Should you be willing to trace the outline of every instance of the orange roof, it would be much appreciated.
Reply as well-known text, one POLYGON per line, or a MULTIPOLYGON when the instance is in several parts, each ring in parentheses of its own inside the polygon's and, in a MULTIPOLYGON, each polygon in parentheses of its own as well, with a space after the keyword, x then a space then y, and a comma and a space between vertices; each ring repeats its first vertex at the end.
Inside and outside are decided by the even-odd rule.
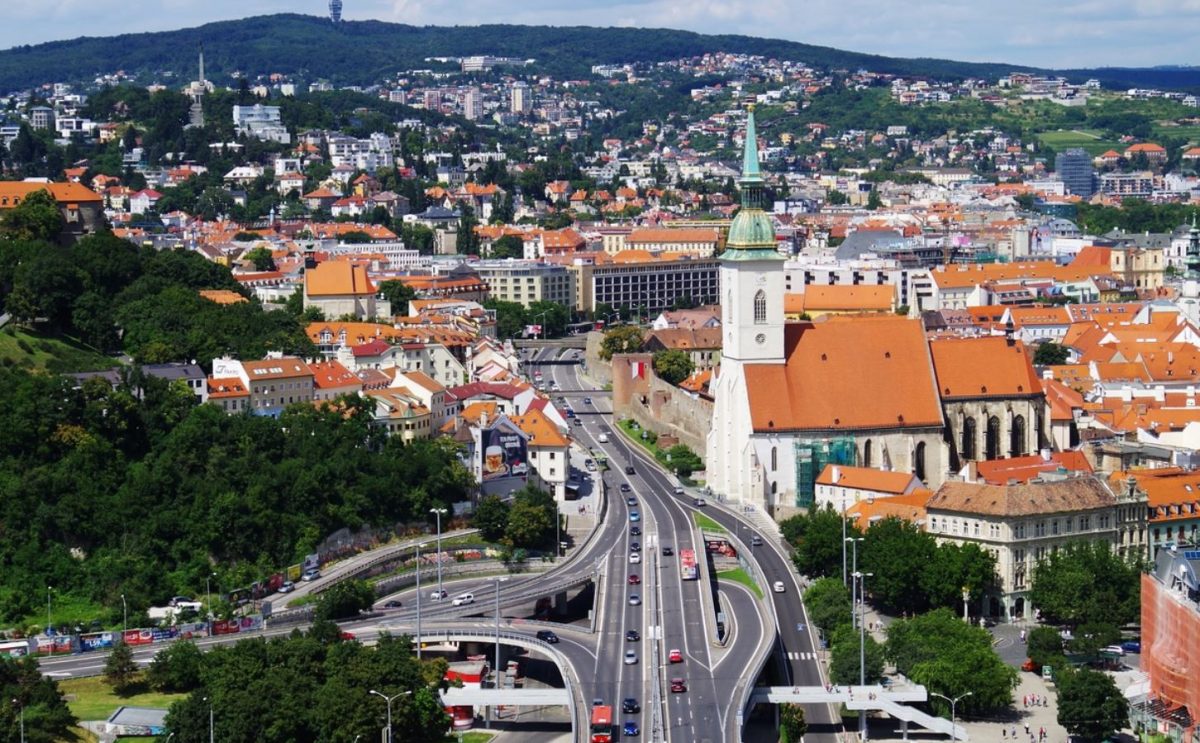
POLYGON ((1083 403, 1083 396, 1077 391, 1069 387, 1056 379, 1046 379, 1041 381, 1047 400, 1050 405, 1052 421, 1069 421, 1074 419, 1073 410, 1082 409, 1083 403))
POLYGON ((1155 143, 1146 142, 1134 144, 1130 146, 1125 150, 1126 154, 1135 154, 1139 153, 1154 154, 1160 154, 1166 152, 1165 148, 1155 143))
POLYGON ((207 377, 208 399, 218 399, 240 397, 249 397, 249 392, 238 377, 229 378, 219 378, 207 377))
POLYGON ((1079 266, 1058 266, 1052 262, 1037 262, 982 264, 956 264, 940 267, 930 272, 931 277, 940 288, 967 288, 995 281, 1026 281, 1040 279, 1047 279, 1061 282, 1082 280, 1096 274, 1109 273, 1107 269, 1101 271, 1079 266))
POLYGON ((1109 481, 1113 488, 1123 490, 1125 481, 1132 476, 1136 481, 1139 488, 1148 494, 1148 504, 1152 507, 1151 519, 1155 521, 1176 518, 1195 518, 1196 514, 1186 512, 1190 509, 1172 509, 1171 506, 1194 503, 1200 500, 1200 471, 1186 471, 1178 467, 1113 472, 1110 476, 1109 481))
POLYGON ((1076 254, 1075 258, 1071 261, 1070 265, 1074 267, 1090 267, 1108 269, 1111 265, 1112 248, 1093 246, 1085 246, 1076 254))
POLYGON ((911 523, 923 524, 926 519, 925 504, 933 494, 929 489, 919 488, 909 494, 861 500, 846 509, 846 516, 854 520, 856 527, 863 532, 873 523, 891 517, 895 517, 911 523))
POLYGON ((242 365, 251 381, 256 381, 272 379, 294 378, 312 376, 307 364, 297 358, 291 357, 285 357, 276 359, 266 359, 254 361, 243 361, 242 365))
POLYGON ((816 480, 816 484, 829 485, 852 489, 872 491, 899 495, 908 492, 920 482, 912 473, 879 470, 870 468, 828 464, 822 471, 816 480), (836 470, 837 480, 833 479, 836 470))
MULTIPOLYGON (((791 300, 793 309, 799 303, 799 312, 812 311, 864 311, 889 312, 893 309, 896 293, 894 285, 814 285, 807 286, 797 300, 791 300)), ((789 299, 794 295, 785 294, 785 312, 796 312, 788 307, 789 299)))
POLYGON ((199 290, 198 293, 201 297, 217 304, 226 305, 236 304, 248 302, 247 298, 239 293, 231 290, 220 290, 211 289, 207 290, 199 290))
POLYGON ((314 387, 318 389, 326 389, 353 386, 361 389, 361 382, 356 375, 338 362, 333 360, 320 362, 310 363, 309 367, 314 377, 314 387))
POLYGON ((977 462, 975 466, 979 479, 990 484, 1003 485, 1010 481, 1025 482, 1043 474, 1064 471, 1071 471, 1091 474, 1093 470, 1085 455, 1078 451, 1053 452, 1047 460, 1040 455, 1035 455, 977 462))
POLYGON ((381 323, 357 322, 335 322, 321 321, 307 324, 306 333, 314 343, 319 343, 322 334, 326 331, 330 333, 335 341, 344 331, 348 346, 358 345, 371 340, 379 338, 390 341, 398 341, 403 337, 403 333, 389 325, 381 323))
POLYGON ((305 293, 309 296, 330 296, 351 295, 366 296, 375 294, 378 290, 371 281, 364 266, 338 261, 326 261, 305 272, 305 293))
POLYGON ((101 202, 103 198, 94 191, 80 183, 72 182, 56 182, 52 183, 17 181, 0 181, 0 206, 7 207, 14 206, 29 195, 37 191, 48 191, 58 203, 101 202))
POLYGON ((530 436, 528 444, 531 447, 547 447, 564 448, 570 445, 570 440, 550 420, 540 409, 530 408, 523 416, 511 416, 511 420, 523 431, 530 436))
POLYGON ((832 320, 820 323, 791 323, 785 327, 785 364, 749 364, 744 368, 753 429, 757 432, 797 430, 843 430, 932 426, 943 426, 942 413, 921 321, 891 316, 832 320))
POLYGON ((1025 346, 1019 342, 1010 346, 1006 338, 998 336, 972 338, 947 338, 930 341, 930 348, 938 386, 943 399, 995 397, 1022 397, 1040 394, 1042 390, 1040 381, 1035 373, 1025 346))

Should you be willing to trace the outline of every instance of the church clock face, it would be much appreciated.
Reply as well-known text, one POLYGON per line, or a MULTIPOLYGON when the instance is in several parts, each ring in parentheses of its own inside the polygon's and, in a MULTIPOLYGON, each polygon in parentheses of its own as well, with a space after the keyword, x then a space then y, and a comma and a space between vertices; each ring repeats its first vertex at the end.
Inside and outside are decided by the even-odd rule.
POLYGON ((765 334, 760 333, 755 336, 755 342, 760 345, 764 344, 766 340, 765 334))

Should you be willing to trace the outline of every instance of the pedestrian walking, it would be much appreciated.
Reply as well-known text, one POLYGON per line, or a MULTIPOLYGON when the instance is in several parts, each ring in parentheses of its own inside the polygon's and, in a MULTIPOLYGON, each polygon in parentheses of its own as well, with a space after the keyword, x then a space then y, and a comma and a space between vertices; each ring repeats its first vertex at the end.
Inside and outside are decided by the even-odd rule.
POLYGON ((1015 725, 1012 725, 1010 729, 1010 736, 1015 742, 1017 733, 1016 734, 1016 729, 1015 725))
POLYGON ((1024 722, 1024 729, 1026 734, 1032 736, 1030 729, 1030 726, 1028 722, 1024 722))
POLYGON ((1007 729, 1006 729, 1002 727, 1002 739, 1007 739, 1007 729))

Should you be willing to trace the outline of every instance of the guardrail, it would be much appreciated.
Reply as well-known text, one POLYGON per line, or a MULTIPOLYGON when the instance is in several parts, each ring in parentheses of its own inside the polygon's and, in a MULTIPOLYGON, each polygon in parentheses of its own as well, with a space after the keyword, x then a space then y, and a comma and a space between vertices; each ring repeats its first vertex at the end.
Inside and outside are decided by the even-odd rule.
MULTIPOLYGON (((362 564, 330 576, 326 581, 314 586, 308 593, 316 594, 324 591, 341 581, 363 577, 370 577, 372 570, 394 561, 402 560, 410 553, 415 553, 417 546, 437 541, 436 536, 431 536, 426 539, 411 544, 397 545, 389 545, 379 549, 386 550, 386 554, 381 554, 377 557, 362 564)), ((453 532, 453 537, 478 534, 479 529, 466 529, 453 532)), ((443 534, 443 539, 450 538, 443 534)))

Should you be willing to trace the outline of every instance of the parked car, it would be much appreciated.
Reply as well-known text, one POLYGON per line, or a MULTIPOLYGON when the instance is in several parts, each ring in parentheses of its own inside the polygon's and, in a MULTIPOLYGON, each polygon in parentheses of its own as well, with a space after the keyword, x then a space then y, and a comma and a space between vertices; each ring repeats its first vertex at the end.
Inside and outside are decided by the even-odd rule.
POLYGON ((472 604, 476 601, 472 593, 464 593, 455 597, 452 601, 452 606, 460 606, 472 604))
POLYGON ((673 693, 683 693, 687 691, 686 681, 682 678, 672 678, 670 681, 670 691, 673 693))
POLYGON ((1125 653, 1140 654, 1140 640, 1129 640, 1121 643, 1121 647, 1127 652, 1125 653))
POLYGON ((1101 652, 1120 656, 1125 656, 1125 651, 1122 645, 1110 645, 1103 648, 1101 652))
POLYGON ((1024 671, 1036 673, 1041 669, 1037 666, 1032 659, 1027 658, 1021 666, 1021 670, 1024 671))
POLYGON ((683 662, 683 658, 680 650, 673 648, 669 650, 668 657, 670 663, 679 663, 683 662))
POLYGON ((540 630, 536 632, 536 638, 550 644, 557 644, 559 640, 558 636, 553 631, 547 630, 540 630))
POLYGON ((623 699, 622 706, 622 713, 635 714, 640 712, 640 705, 636 698, 631 697, 623 699))
POLYGON ((282 583, 279 589, 279 593, 289 593, 294 590, 295 586, 293 581, 286 581, 282 583))

